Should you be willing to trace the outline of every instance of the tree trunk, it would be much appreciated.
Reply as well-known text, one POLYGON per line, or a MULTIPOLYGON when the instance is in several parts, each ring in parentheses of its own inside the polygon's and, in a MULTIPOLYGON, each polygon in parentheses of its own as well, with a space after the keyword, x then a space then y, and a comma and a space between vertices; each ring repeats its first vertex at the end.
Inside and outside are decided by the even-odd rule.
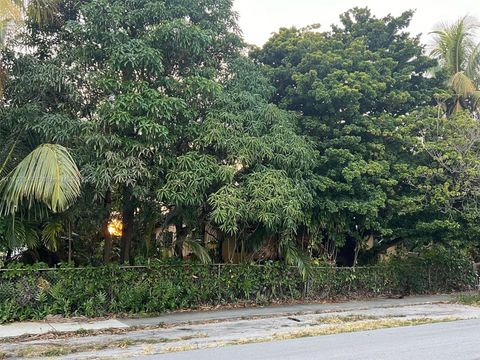
POLYGON ((144 238, 145 254, 148 259, 152 256, 153 252, 152 240, 156 223, 156 217, 155 217, 152 212, 152 215, 148 216, 146 220, 145 221, 145 231, 144 238))
POLYGON ((111 260, 112 251, 113 247, 113 240, 111 235, 108 229, 108 225, 110 218, 110 214, 112 198, 110 189, 109 191, 108 189, 105 195, 104 206, 104 212, 105 210, 104 218, 102 224, 102 228, 101 232, 104 239, 104 247, 103 258, 105 263, 109 263, 111 260))
POLYGON ((113 240, 111 235, 108 230, 108 220, 107 220, 103 222, 102 227, 102 235, 104 239, 104 246, 103 257, 104 263, 108 263, 111 261, 113 245, 113 240))
POLYGON ((178 258, 183 260, 183 246, 187 233, 187 229, 183 227, 183 222, 181 218, 175 222, 176 233, 175 246, 175 254, 178 258))
POLYGON ((131 187, 125 186, 123 190, 123 199, 122 216, 123 228, 120 247, 120 263, 122 264, 130 260, 130 251, 132 240, 134 233, 134 201, 131 187))

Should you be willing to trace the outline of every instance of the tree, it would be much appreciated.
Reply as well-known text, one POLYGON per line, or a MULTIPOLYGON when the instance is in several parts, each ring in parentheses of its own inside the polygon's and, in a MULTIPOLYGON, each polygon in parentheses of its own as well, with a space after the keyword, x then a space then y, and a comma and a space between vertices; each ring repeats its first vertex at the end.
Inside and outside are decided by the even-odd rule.
POLYGON ((30 18, 26 23, 27 29, 19 42, 31 48, 27 54, 17 54, 14 49, 7 50, 4 64, 12 75, 6 90, 7 107, 3 115, 7 129, 18 129, 18 137, 24 141, 30 134, 46 142, 57 142, 69 146, 82 174, 82 196, 76 205, 68 211, 74 231, 81 240, 76 244, 78 251, 98 254, 97 248, 103 242, 105 262, 111 260, 115 245, 107 230, 108 221, 113 213, 121 215, 124 230, 120 241, 120 262, 132 261, 136 255, 154 255, 157 247, 152 239, 154 228, 176 227, 177 256, 181 256, 183 244, 187 244, 205 261, 207 253, 202 247, 207 226, 214 227, 220 237, 235 236, 243 243, 262 242, 275 237, 284 257, 294 253, 297 229, 304 223, 303 210, 309 206, 310 194, 305 184, 314 153, 304 138, 297 135, 293 115, 267 102, 272 88, 252 63, 241 54, 243 43, 239 36, 231 1, 203 1, 177 0, 166 2, 147 0, 128 2, 117 0, 93 0, 80 2, 60 1, 52 19, 43 25, 30 18), (241 217, 231 219, 224 214, 230 206, 228 192, 235 192, 242 203, 241 217))
MULTIPOLYGON (((166 3, 155 1, 141 1, 136 3, 120 1, 90 1, 81 5, 77 11, 83 15, 68 25, 74 30, 66 43, 61 45, 61 53, 72 54, 72 43, 80 57, 74 57, 72 64, 79 72, 78 86, 88 90, 85 99, 89 108, 84 128, 87 159, 83 169, 86 181, 90 182, 99 193, 113 192, 120 198, 123 223, 120 258, 121 263, 132 258, 131 251, 134 240, 135 226, 148 206, 160 213, 161 204, 155 199, 155 187, 163 182, 170 163, 191 146, 216 88, 215 80, 225 62, 238 51, 241 41, 235 33, 234 14, 230 11, 231 1, 213 2, 174 1, 166 3)), ((183 219, 176 218, 179 230, 183 225, 183 219)))
POLYGON ((480 128, 478 121, 465 111, 453 114, 448 118, 439 116, 436 108, 426 108, 398 118, 391 124, 396 130, 392 135, 397 146, 392 147, 391 157, 394 162, 398 181, 391 205, 392 212, 384 215, 389 219, 390 228, 398 237, 419 245, 439 242, 445 245, 478 248, 477 237, 479 232, 478 223, 479 179, 478 175, 479 161, 480 128))
POLYGON ((477 234, 477 131, 473 118, 459 111, 445 119, 438 115, 434 95, 444 90, 445 71, 430 76, 437 61, 426 56, 422 44, 405 31, 413 12, 376 19, 367 9, 353 9, 341 16, 341 24, 321 33, 316 25, 303 29, 282 29, 261 49, 254 49, 247 59, 230 0, 134 0, 58 0, 49 16, 26 15, 23 30, 15 35, 16 46, 7 44, 2 53, 2 66, 7 76, 0 117, 0 164, 4 179, 0 182, 1 210, 10 215, 0 219, 0 238, 3 248, 45 246, 55 252, 55 263, 66 258, 65 249, 74 234, 73 257, 78 263, 134 262, 136 258, 161 256, 166 245, 182 258, 187 245, 202 262, 213 257, 212 241, 219 261, 222 241, 232 242, 242 255, 260 249, 305 271, 309 257, 324 256, 341 264, 351 265, 400 240, 417 244, 432 240, 453 243, 464 226, 477 234), (115 239, 107 229, 112 218, 123 223, 122 235, 115 239), (175 228, 174 246, 154 236, 175 228), (377 245, 371 252, 363 252, 365 243, 373 238, 377 245), (11 213, 20 208, 14 217, 20 226, 12 226, 11 213), (83 178, 79 184, 77 166, 83 178))
MULTIPOLYGON (((58 10, 59 0, 0 0, 0 8, 2 11, 0 17, 0 29, 2 34, 5 35, 5 32, 9 26, 17 26, 23 22, 27 16, 31 19, 40 24, 45 24, 51 20, 54 15, 58 10)), ((3 41, 5 38, 3 35, 0 39, 3 41)))
MULTIPOLYGON (((0 173, 4 174, 5 170, 12 167, 12 162, 17 166, 1 180, 0 191, 0 214, 5 215, 13 215, 20 210, 22 202, 26 201, 29 208, 35 203, 41 203, 54 212, 61 212, 68 208, 80 194, 80 177, 77 167, 66 148, 56 144, 42 144, 28 154, 19 155, 18 149, 22 148, 20 144, 19 133, 9 133, 6 143, 8 150, 0 169, 0 173), (16 165, 14 161, 21 161, 16 165)), ((56 0, 34 0, 26 2, 22 1, 4 0, 0 5, 3 10, 0 20, 0 49, 4 49, 5 45, 6 33, 9 27, 17 25, 23 21, 27 15, 39 24, 45 24, 56 10, 56 0)), ((0 94, 3 98, 6 75, 1 63, 0 68, 0 94)))
POLYGON ((311 194, 306 184, 316 155, 310 144, 295 133, 294 115, 266 102, 273 89, 251 61, 240 58, 230 63, 231 76, 221 83, 222 88, 200 131, 195 147, 177 158, 164 186, 160 190, 161 199, 183 209, 186 214, 196 214, 188 224, 193 228, 201 229, 204 223, 215 226, 222 238, 234 238, 237 250, 255 250, 268 242, 273 244, 278 255, 291 263, 305 265, 296 240, 297 233, 306 220, 305 215, 312 202, 311 194))
POLYGON ((13 22, 17 22, 21 21, 22 17, 22 3, 18 1, 6 0, 2 0, 0 3, 1 14, 0 17, 0 44, 2 48, 3 48, 6 37, 7 30, 9 25, 13 22))
POLYGON ((404 30, 408 25, 413 13, 408 11, 398 17, 389 16, 379 19, 372 16, 369 10, 356 8, 340 16, 341 26, 332 26, 332 31, 319 32, 315 26, 303 29, 282 29, 269 40, 262 49, 253 50, 251 56, 264 65, 276 88, 274 101, 286 109, 302 113, 299 124, 302 133, 310 137, 320 155, 317 160, 314 180, 309 183, 316 194, 309 232, 311 236, 317 235, 321 246, 332 249, 329 243, 350 247, 350 259, 342 260, 349 264, 355 261, 351 254, 354 248, 358 249, 367 238, 373 235, 379 237, 392 235, 382 216, 397 181, 393 175, 388 153, 390 117, 395 117, 432 103, 433 93, 440 83, 439 79, 428 77, 427 72, 436 62, 425 55, 418 37, 412 37, 404 30))
MULTIPOLYGON (((4 48, 8 30, 9 26, 14 22, 20 21, 21 17, 21 10, 20 5, 10 0, 3 0, 0 4, 0 9, 2 10, 2 14, 0 17, 0 50, 4 48)), ((1 65, 0 68, 0 100, 3 96, 3 91, 5 83, 5 71, 1 65)))
POLYGON ((477 39, 477 30, 480 25, 476 20, 468 17, 464 17, 451 24, 445 24, 438 30, 433 32, 434 36, 434 47, 431 53, 434 57, 438 59, 441 66, 448 74, 448 87, 453 94, 447 97, 439 95, 439 100, 445 103, 447 116, 449 116, 464 109, 468 109, 476 113, 480 108, 480 92, 479 88, 480 80, 480 43, 477 39))

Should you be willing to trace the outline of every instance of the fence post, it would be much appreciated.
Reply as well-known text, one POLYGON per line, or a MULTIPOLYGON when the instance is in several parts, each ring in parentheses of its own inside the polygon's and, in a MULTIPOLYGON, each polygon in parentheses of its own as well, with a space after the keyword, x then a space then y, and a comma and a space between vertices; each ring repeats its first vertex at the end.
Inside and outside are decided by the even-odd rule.
POLYGON ((115 277, 115 271, 113 267, 111 269, 111 274, 110 289, 110 303, 112 303, 114 299, 114 283, 116 283, 117 279, 115 277))
POLYGON ((429 266, 428 269, 428 278, 429 292, 433 291, 432 290, 431 275, 431 266, 429 266))
POLYGON ((303 294, 303 298, 304 300, 307 299, 308 293, 308 287, 309 275, 307 275, 304 279, 303 294))

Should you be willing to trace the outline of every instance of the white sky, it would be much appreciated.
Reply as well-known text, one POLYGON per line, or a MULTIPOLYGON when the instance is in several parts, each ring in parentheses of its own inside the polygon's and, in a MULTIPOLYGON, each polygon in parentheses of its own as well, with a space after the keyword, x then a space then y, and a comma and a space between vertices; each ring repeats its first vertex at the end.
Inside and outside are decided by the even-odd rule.
POLYGON ((428 42, 428 33, 438 24, 445 21, 453 21, 465 15, 473 16, 480 20, 480 0, 457 0, 453 1, 441 0, 234 0, 234 7, 240 16, 239 22, 246 40, 249 44, 263 45, 270 36, 272 32, 276 32, 280 27, 302 27, 310 24, 321 23, 321 29, 327 30, 332 23, 338 23, 339 15, 347 10, 356 6, 361 7, 368 6, 378 18, 389 14, 398 15, 407 10, 412 9, 416 10, 409 30, 414 34, 422 33, 424 42, 428 42))

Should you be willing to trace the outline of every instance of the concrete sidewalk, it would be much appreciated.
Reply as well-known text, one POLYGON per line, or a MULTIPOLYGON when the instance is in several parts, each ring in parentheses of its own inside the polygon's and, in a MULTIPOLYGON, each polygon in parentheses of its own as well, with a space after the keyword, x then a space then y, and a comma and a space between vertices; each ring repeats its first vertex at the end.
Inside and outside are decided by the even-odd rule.
POLYGON ((91 330, 116 329, 137 327, 156 326, 164 324, 170 325, 186 323, 199 323, 211 321, 225 321, 256 317, 275 317, 293 314, 307 314, 363 310, 375 308, 394 307, 439 303, 451 301, 452 297, 448 295, 438 295, 434 296, 422 296, 408 297, 401 299, 379 299, 321 304, 316 303, 275 306, 228 309, 224 310, 204 311, 175 312, 156 317, 99 320, 91 321, 67 321, 57 322, 53 321, 31 322, 23 322, 0 325, 0 339, 25 335, 35 335, 53 332, 74 332, 80 330, 91 330))

